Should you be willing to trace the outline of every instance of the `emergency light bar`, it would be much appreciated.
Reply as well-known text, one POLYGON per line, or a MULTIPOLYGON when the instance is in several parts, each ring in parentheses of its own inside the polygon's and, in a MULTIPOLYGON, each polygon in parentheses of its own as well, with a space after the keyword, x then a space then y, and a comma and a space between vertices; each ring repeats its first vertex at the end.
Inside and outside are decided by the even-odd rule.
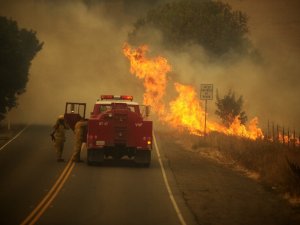
POLYGON ((110 95, 101 95, 101 100, 127 100, 131 101, 133 100, 133 96, 125 95, 118 96, 110 95))

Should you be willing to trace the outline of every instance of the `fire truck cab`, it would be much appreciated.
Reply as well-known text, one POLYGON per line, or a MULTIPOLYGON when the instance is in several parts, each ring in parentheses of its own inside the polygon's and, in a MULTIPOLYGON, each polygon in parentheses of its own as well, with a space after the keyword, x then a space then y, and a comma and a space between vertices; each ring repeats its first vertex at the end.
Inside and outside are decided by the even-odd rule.
POLYGON ((151 161, 152 143, 152 121, 148 120, 149 112, 149 106, 140 105, 136 102, 134 102, 132 96, 124 95, 119 96, 113 95, 101 95, 95 104, 88 121, 87 138, 86 142, 87 146, 87 163, 90 164, 100 163, 109 158, 118 159, 125 158, 126 157, 134 160, 136 164, 144 166, 149 166, 151 161))

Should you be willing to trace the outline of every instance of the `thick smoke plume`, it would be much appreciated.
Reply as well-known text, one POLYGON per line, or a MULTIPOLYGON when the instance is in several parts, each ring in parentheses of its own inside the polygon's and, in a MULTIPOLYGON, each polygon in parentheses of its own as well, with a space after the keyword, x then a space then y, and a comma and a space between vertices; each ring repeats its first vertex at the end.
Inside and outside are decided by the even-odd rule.
MULTIPOLYGON (((129 64, 122 52, 122 48, 127 39, 128 32, 132 31, 132 25, 138 16, 145 14, 147 9, 154 6, 147 1, 136 5, 138 11, 130 1, 49 1, 34 0, 30 1, 9 1, 1 3, 0 14, 11 18, 17 21, 20 27, 30 28, 36 31, 39 39, 45 43, 43 49, 32 63, 27 91, 20 99, 20 106, 9 114, 14 121, 41 123, 51 123, 57 115, 63 113, 65 101, 74 101, 87 102, 89 111, 100 94, 132 94, 138 102, 143 100, 143 84, 129 73, 129 64)), ((149 32, 145 39, 145 45, 148 39, 157 39, 157 45, 149 47, 158 54, 166 57, 172 66, 171 79, 187 85, 194 85, 199 92, 200 83, 212 83, 221 95, 226 93, 230 87, 238 95, 243 95, 245 102, 245 110, 250 118, 257 116, 262 127, 266 126, 268 120, 293 128, 299 129, 300 119, 300 108, 298 101, 300 94, 300 67, 298 60, 300 56, 299 5, 298 0, 290 0, 287 5, 281 1, 273 1, 263 0, 259 1, 245 0, 226 0, 235 9, 245 11, 249 17, 250 38, 261 54, 261 60, 257 62, 247 58, 242 58, 237 61, 227 59, 226 63, 219 60, 215 61, 207 58, 201 46, 191 46, 180 52, 175 52, 165 49, 159 42, 159 32, 149 32)), ((215 107, 214 101, 210 101, 208 105, 209 117, 213 119, 215 107)), ((172 99, 176 92, 170 92, 164 97, 172 99)))

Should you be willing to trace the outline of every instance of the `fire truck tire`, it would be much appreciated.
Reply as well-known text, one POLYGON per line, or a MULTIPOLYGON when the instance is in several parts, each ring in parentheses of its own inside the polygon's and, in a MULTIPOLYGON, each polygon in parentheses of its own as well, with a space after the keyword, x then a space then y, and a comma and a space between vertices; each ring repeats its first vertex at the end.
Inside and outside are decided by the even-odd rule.
POLYGON ((137 151, 135 157, 135 159, 134 160, 137 166, 148 167, 150 166, 151 162, 151 151, 147 150, 140 150, 142 151, 137 151))
POLYGON ((103 150, 95 149, 88 149, 87 152, 87 163, 88 165, 92 165, 101 164, 104 160, 104 152, 103 150))

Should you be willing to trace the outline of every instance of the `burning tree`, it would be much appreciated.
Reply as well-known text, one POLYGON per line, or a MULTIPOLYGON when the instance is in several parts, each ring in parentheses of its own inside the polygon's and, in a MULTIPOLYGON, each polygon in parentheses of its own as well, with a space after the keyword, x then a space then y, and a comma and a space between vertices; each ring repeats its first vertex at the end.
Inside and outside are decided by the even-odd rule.
POLYGON ((9 110, 17 105, 17 96, 25 92, 26 84, 28 80, 28 74, 32 59, 34 58, 37 52, 41 50, 43 44, 39 42, 36 36, 35 32, 24 29, 19 29, 17 23, 14 21, 1 16, 0 17, 0 121, 5 118, 5 115, 9 110))
POLYGON ((241 96, 237 99, 236 100, 235 93, 235 92, 230 89, 229 89, 228 93, 222 98, 220 98, 218 91, 218 89, 216 93, 216 103, 217 109, 215 112, 221 119, 223 124, 227 127, 231 127, 230 126, 236 119, 237 118, 240 122, 241 124, 245 124, 247 121, 247 116, 245 112, 246 111, 242 111, 243 103, 243 96, 241 96))

